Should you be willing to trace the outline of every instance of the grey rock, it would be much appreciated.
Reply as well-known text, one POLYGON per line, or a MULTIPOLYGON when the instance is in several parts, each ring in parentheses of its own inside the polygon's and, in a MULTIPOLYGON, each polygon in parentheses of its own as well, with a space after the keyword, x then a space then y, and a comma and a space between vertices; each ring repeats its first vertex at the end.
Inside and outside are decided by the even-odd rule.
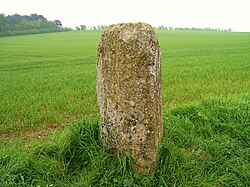
POLYGON ((150 170, 153 174, 156 168, 158 145, 163 134, 162 119, 162 104, 161 81, 161 61, 159 45, 154 29, 149 25, 145 23, 123 23, 125 24, 110 25, 102 35, 99 43, 97 61, 97 88, 98 102, 100 107, 101 119, 101 138, 104 146, 124 155, 130 155, 133 160, 133 167, 136 172, 143 173, 150 170))

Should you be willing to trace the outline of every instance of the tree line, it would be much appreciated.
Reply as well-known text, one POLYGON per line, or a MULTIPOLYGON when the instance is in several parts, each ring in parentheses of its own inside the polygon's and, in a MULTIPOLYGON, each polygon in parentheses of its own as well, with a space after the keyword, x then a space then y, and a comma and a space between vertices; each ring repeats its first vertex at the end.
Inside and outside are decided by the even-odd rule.
POLYGON ((76 26, 76 30, 104 30, 108 27, 105 25, 91 26, 89 25, 79 25, 81 26, 76 26))
MULTIPOLYGON (((53 32, 70 31, 74 29, 63 27, 61 22, 58 20, 51 21, 47 20, 44 16, 35 14, 27 15, 21 15, 17 14, 5 16, 4 14, 0 14, 0 37, 3 36, 23 35, 28 34, 44 33, 53 32)), ((161 25, 157 27, 154 28, 157 30, 184 30, 205 31, 210 31, 231 32, 231 28, 227 29, 211 28, 197 28, 193 27, 191 28, 175 27, 177 28, 172 27, 168 27, 161 25)), ((77 25, 76 30, 104 30, 108 27, 105 25, 92 26, 86 25, 81 25, 78 27, 77 25)))
POLYGON ((210 31, 225 32, 231 32, 232 30, 231 28, 225 29, 215 28, 205 27, 207 28, 202 28, 190 27, 192 28, 184 27, 175 27, 177 28, 172 27, 168 27, 161 25, 157 27, 154 29, 159 30, 185 30, 200 31, 210 31))
POLYGON ((51 21, 47 20, 44 16, 35 14, 27 15, 21 15, 17 14, 5 16, 4 14, 0 14, 0 36, 9 36, 18 35, 33 34, 40 33, 57 32, 73 30, 71 28, 67 28, 63 27, 62 26, 61 22, 58 20, 51 21))
MULTIPOLYGON (((161 25, 157 27, 154 27, 155 30, 184 30, 201 31, 209 31, 226 32, 230 32, 233 30, 230 28, 226 29, 214 28, 206 27, 208 28, 202 28, 190 27, 192 28, 184 27, 168 27, 161 25)), ((76 30, 104 30, 109 26, 103 25, 94 26, 86 25, 81 25, 76 27, 76 30)))

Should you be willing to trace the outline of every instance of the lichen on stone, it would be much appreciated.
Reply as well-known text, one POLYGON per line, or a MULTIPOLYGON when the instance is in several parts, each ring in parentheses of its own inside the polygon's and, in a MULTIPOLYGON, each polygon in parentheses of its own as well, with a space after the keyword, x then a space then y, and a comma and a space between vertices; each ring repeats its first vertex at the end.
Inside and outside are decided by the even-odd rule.
POLYGON ((97 67, 97 88, 98 102, 100 107, 101 119, 101 136, 104 146, 108 147, 120 153, 132 156, 134 163, 134 169, 139 172, 144 172, 149 169, 154 172, 156 165, 157 153, 157 149, 162 133, 162 107, 161 84, 161 61, 159 45, 154 30, 150 25, 143 23, 127 23, 108 26, 107 30, 103 32, 98 46, 97 67))

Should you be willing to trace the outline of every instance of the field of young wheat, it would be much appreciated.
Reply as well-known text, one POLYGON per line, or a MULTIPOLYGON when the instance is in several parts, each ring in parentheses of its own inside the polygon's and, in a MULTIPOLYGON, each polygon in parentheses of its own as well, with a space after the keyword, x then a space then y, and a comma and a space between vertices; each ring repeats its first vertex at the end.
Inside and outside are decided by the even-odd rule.
POLYGON ((138 175, 132 172, 130 158, 113 154, 102 149, 98 135, 100 118, 96 94, 96 57, 98 42, 102 31, 74 31, 72 32, 30 35, 0 38, 0 186, 7 186, 250 186, 250 42, 250 33, 182 31, 157 31, 162 57, 162 83, 163 105, 164 137, 161 144, 156 175, 138 175))

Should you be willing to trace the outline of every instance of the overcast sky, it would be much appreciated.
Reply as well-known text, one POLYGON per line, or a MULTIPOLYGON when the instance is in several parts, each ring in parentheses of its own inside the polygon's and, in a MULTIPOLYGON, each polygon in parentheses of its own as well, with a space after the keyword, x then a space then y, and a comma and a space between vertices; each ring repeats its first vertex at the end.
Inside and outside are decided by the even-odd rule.
POLYGON ((0 13, 4 13, 7 15, 17 13, 23 15, 29 15, 33 13, 40 14, 50 20, 59 19, 65 27, 69 27, 73 28, 82 24, 87 25, 107 25, 115 23, 128 22, 145 22, 150 24, 153 26, 163 25, 169 27, 198 27, 203 28, 207 27, 216 28, 221 28, 226 29, 231 28, 235 31, 245 31, 250 32, 250 0, 0 0, 0 13))

